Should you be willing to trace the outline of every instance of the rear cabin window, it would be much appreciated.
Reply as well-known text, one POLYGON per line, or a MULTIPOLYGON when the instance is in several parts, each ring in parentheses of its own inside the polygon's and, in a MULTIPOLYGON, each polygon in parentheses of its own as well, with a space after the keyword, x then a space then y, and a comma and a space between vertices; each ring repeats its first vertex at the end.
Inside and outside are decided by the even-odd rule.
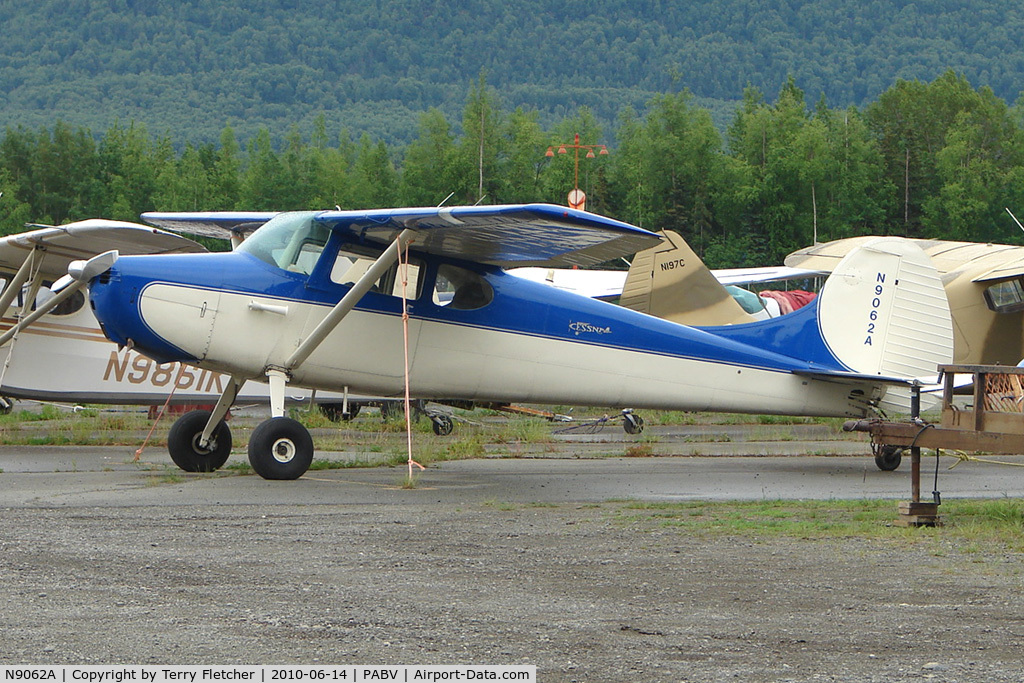
POLYGON ((485 307, 493 300, 493 290, 489 283, 479 274, 464 268, 448 265, 442 265, 438 269, 433 296, 433 301, 436 305, 449 307, 454 310, 473 310, 485 307))
MULTIPOLYGON (((339 250, 329 277, 332 282, 343 285, 353 286, 367 271, 379 257, 380 252, 351 245, 343 244, 339 250)), ((395 264, 380 278, 375 283, 370 291, 393 296, 403 296, 403 280, 405 280, 405 295, 409 300, 418 298, 421 287, 422 264, 414 258, 407 265, 395 264)))

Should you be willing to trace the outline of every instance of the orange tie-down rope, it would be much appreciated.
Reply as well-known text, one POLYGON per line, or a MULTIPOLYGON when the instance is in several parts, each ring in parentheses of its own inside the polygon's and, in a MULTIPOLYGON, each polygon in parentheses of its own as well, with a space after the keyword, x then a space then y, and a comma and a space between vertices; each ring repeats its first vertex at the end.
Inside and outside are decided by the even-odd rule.
POLYGON ((179 369, 174 381, 171 391, 153 423, 150 430, 145 439, 143 444, 134 452, 133 462, 140 461, 142 453, 147 446, 160 420, 167 411, 171 400, 178 386, 180 379, 185 367, 184 363, 179 363, 179 369))
POLYGON ((404 249, 399 248, 399 267, 402 285, 402 312, 404 347, 404 400, 407 440, 408 468, 408 476, 411 483, 413 475, 413 465, 422 470, 426 468, 413 459, 412 448, 411 411, 409 365, 409 346, 408 323, 409 322, 407 292, 409 259, 407 243, 404 249))

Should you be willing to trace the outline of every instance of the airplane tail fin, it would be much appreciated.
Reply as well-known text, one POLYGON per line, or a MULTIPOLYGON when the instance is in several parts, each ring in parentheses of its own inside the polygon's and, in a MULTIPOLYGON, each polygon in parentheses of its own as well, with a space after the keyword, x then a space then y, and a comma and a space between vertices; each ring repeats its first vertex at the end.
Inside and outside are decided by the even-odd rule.
POLYGON ((751 322, 756 319, 743 309, 722 285, 678 233, 667 231, 659 233, 664 239, 662 244, 635 254, 619 303, 627 308, 686 325, 715 326, 751 322))
MULTIPOLYGON (((918 246, 903 238, 880 238, 853 251, 839 263, 820 294, 819 327, 825 343, 841 362, 857 372, 910 379, 936 378, 938 365, 953 362, 953 330, 951 313, 941 280, 930 259, 918 246)), ((910 390, 904 387, 889 387, 879 407, 906 414, 910 412, 910 390)), ((935 401, 925 400, 922 409, 935 401)))
POLYGON ((840 362, 859 373, 908 378, 936 376, 938 364, 952 362, 952 320, 944 289, 938 274, 927 255, 910 241, 900 238, 878 238, 851 252, 839 263, 820 293, 818 324, 824 342, 840 362))
MULTIPOLYGON (((846 255, 835 267, 815 302, 789 315, 753 324, 716 328, 715 334, 806 361, 822 370, 810 373, 817 376, 840 376, 848 372, 862 378, 871 377, 935 380, 938 365, 951 362, 953 350, 952 318, 940 277, 926 254, 911 241, 896 236, 872 240, 846 255)), ((890 386, 879 405, 882 410, 909 412, 910 388, 890 386)))

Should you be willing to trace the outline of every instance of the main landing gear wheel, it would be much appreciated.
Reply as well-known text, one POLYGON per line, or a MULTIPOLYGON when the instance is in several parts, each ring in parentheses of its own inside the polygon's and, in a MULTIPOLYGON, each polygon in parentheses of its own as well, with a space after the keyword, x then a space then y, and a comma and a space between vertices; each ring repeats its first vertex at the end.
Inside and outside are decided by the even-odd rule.
POLYGON ((254 430, 249 440, 248 457, 253 470, 263 478, 277 480, 292 480, 301 477, 308 469, 312 462, 314 451, 312 439, 305 427, 295 420, 285 417, 275 417, 261 423, 254 430))
POLYGON ((196 410, 184 414, 172 426, 168 434, 168 452, 173 462, 184 471, 193 472, 212 472, 222 467, 229 457, 232 445, 232 439, 229 427, 223 420, 216 427, 206 447, 200 447, 199 441, 212 412, 204 410, 196 410))
POLYGON ((448 415, 440 414, 431 417, 433 430, 436 436, 446 436, 452 433, 453 429, 453 420, 448 415))
POLYGON ((642 433, 644 428, 644 419, 638 415, 631 413, 623 413, 623 428, 627 435, 636 435, 642 433))
POLYGON ((883 471, 894 471, 900 466, 902 457, 903 447, 892 445, 882 445, 877 450, 875 454, 875 462, 877 467, 883 471))

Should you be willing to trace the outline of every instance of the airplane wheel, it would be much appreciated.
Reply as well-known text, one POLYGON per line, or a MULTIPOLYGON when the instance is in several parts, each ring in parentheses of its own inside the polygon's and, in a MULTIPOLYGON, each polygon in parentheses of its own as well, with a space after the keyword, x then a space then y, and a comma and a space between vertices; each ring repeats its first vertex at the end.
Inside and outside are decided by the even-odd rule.
POLYGON ((249 441, 248 452, 249 461, 255 472, 265 479, 284 480, 297 479, 307 471, 312 462, 314 451, 313 442, 308 430, 297 421, 286 417, 276 417, 262 422, 254 429, 249 441))
POLYGON ((451 434, 453 430, 453 421, 448 415, 440 415, 432 416, 432 427, 435 434, 439 436, 445 436, 451 434))
POLYGON ((204 448, 199 446, 199 440, 211 414, 211 411, 197 410, 183 414, 171 427, 168 434, 168 452, 173 462, 184 471, 193 472, 212 472, 222 467, 229 457, 232 446, 232 439, 229 426, 222 420, 215 428, 208 446, 204 448))
POLYGON ((644 428, 644 421, 642 417, 631 413, 627 413, 623 415, 624 419, 623 426, 625 432, 630 435, 634 435, 642 433, 644 428))
POLYGON ((884 445, 880 447, 875 455, 876 466, 883 471, 894 471, 900 466, 902 457, 903 447, 891 445, 884 445))

